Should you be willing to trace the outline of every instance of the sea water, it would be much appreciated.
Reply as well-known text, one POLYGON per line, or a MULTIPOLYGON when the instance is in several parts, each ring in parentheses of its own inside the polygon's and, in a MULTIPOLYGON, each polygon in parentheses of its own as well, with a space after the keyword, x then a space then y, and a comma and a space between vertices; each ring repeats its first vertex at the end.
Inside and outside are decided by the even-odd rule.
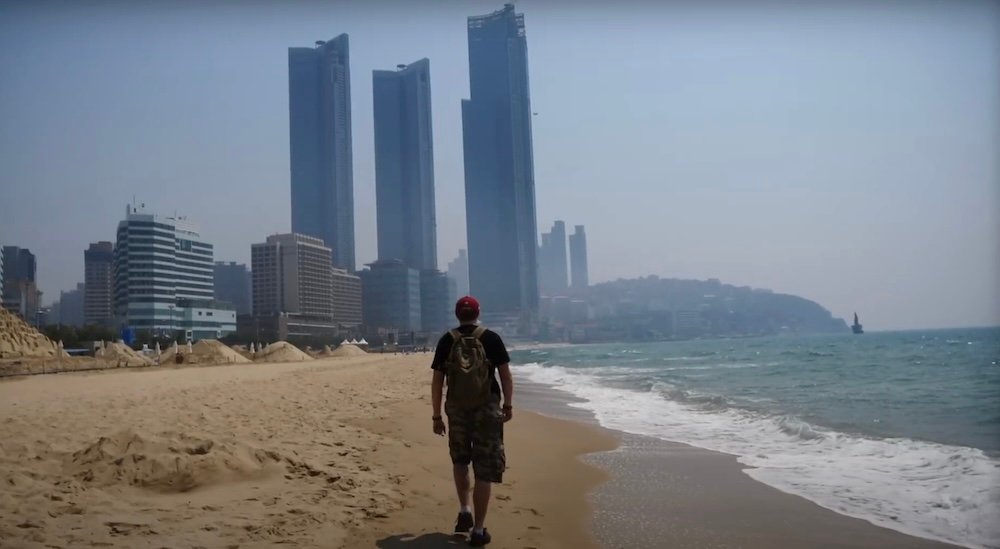
POLYGON ((567 391, 583 400, 572 405, 590 410, 603 426, 736 455, 755 479, 838 512, 911 534, 973 547, 1000 547, 1000 328, 976 329, 684 341, 672 342, 582 345, 517 351, 513 355, 517 375, 567 391))

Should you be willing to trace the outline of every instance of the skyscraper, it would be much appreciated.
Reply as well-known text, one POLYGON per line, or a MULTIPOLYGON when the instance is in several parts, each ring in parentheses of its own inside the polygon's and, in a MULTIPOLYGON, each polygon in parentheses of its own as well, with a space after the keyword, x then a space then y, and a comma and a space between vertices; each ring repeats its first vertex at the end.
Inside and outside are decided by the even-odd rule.
POLYGON ((231 262, 216 262, 214 266, 214 294, 216 300, 232 304, 238 315, 249 314, 251 310, 251 276, 246 264, 231 262))
POLYGON ((409 267, 420 270, 437 268, 436 230, 429 60, 422 59, 409 65, 400 65, 397 71, 373 70, 374 119, 377 215, 378 257, 385 260, 400 259, 409 267))
POLYGON ((447 275, 454 281, 456 289, 457 296, 464 296, 469 295, 470 291, 469 284, 469 266, 467 253, 465 249, 460 249, 456 258, 448 263, 447 275))
POLYGON ((160 217, 146 212, 139 207, 129 206, 125 219, 119 223, 113 254, 113 303, 115 320, 130 328, 158 333, 172 333, 177 330, 183 330, 187 339, 217 338, 236 331, 236 310, 214 301, 213 245, 205 240, 192 223, 183 218, 160 217))
POLYGON ((378 260, 367 265, 369 267, 359 273, 362 281, 362 303, 364 324, 371 334, 381 330, 404 332, 419 332, 421 328, 421 279, 419 271, 409 267, 400 260, 378 260))
POLYGON ((0 284, 2 291, 2 304, 5 308, 18 314, 30 324, 34 325, 39 321, 38 314, 41 304, 42 292, 38 290, 36 279, 36 256, 28 249, 15 246, 4 246, 1 254, 4 267, 3 278, 0 284))
POLYGON ((111 326, 113 314, 112 302, 114 244, 107 241, 100 242, 91 243, 84 253, 85 265, 84 300, 83 308, 84 312, 84 320, 87 325, 111 326))
POLYGON ((502 9, 491 14, 467 18, 471 99, 462 101, 467 228, 470 288, 489 313, 521 313, 522 318, 537 311, 539 298, 537 267, 537 233, 527 52, 523 15, 516 13, 512 4, 506 4, 502 9))
POLYGON ((348 35, 342 34, 329 41, 317 41, 315 48, 292 47, 288 50, 292 232, 320 238, 331 249, 333 266, 355 271, 355 252, 350 78, 348 35))
POLYGON ((582 290, 587 288, 589 284, 588 266, 586 237, 583 225, 576 225, 574 233, 569 236, 570 260, 571 264, 572 286, 573 290, 582 290))
POLYGON ((542 233, 542 244, 539 250, 539 274, 541 294, 549 297, 566 295, 568 287, 568 267, 565 222, 556 220, 549 233, 542 233))

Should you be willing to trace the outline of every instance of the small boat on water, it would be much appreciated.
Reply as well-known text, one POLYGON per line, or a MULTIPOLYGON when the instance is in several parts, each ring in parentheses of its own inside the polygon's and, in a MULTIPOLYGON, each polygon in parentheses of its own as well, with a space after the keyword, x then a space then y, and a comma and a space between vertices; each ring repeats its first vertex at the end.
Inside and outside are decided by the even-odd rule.
POLYGON ((853 334, 864 334, 863 327, 859 322, 858 316, 856 312, 854 314, 854 322, 851 327, 853 334))

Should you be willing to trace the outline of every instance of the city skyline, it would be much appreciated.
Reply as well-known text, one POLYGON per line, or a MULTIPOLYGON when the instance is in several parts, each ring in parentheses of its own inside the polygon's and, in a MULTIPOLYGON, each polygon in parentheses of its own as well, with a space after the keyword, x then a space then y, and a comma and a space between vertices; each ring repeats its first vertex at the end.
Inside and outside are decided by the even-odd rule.
MULTIPOLYGON (((936 4, 870 10, 864 5, 718 13, 686 4, 658 7, 630 4, 569 10, 528 3, 518 6, 529 17, 538 193, 538 223, 569 218, 588 225, 592 282, 647 275, 720 280, 806 296, 846 318, 857 308, 869 327, 906 328, 998 324, 997 255, 997 7, 976 1, 946 9, 936 4), (612 34, 628 28, 631 44, 587 45, 588 38, 603 28, 612 34), (818 20, 828 23, 822 33, 808 33, 818 20), (651 234, 648 248, 636 241, 651 234)), ((247 227, 257 234, 288 232, 287 46, 342 32, 351 33, 355 71, 391 66, 403 56, 427 57, 435 62, 435 135, 440 265, 465 246, 462 207, 452 205, 463 176, 458 101, 466 97, 465 16, 496 10, 499 4, 477 2, 459 6, 429 6, 426 14, 367 25, 372 12, 349 6, 332 11, 298 5, 279 13, 258 5, 243 12, 230 38, 211 37, 231 12, 207 6, 197 24, 188 27, 190 11, 164 9, 148 20, 141 9, 123 9, 88 27, 75 26, 76 7, 55 14, 25 6, 3 6, 0 63, 10 77, 0 89, 10 123, 0 130, 0 153, 5 199, 0 211, 0 241, 32 249, 39 256, 39 285, 48 301, 81 280, 78 255, 88 242, 110 239, 121 202, 107 197, 157 198, 156 208, 197 218, 217 246, 217 259, 248 262, 247 227), (64 79, 78 83, 71 96, 50 83, 64 79), (68 43, 75 49, 75 64, 58 63, 68 43), (66 237, 37 230, 40 218, 66 237), (53 39, 40 43, 30 38, 42 32, 53 39), (430 27, 441 40, 425 40, 430 27)), ((363 82, 354 86, 359 264, 375 258, 374 198, 370 91, 363 82)))

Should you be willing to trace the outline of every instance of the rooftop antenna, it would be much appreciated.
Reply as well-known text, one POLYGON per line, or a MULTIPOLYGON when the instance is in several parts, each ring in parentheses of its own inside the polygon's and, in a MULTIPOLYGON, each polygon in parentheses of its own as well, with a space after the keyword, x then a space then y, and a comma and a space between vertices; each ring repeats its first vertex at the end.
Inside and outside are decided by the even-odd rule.
POLYGON ((316 39, 315 44, 317 47, 325 45, 326 41, 322 40, 317 40, 316 39))
POLYGON ((397 64, 397 66, 396 66, 398 70, 402 70, 406 69, 407 65, 403 64, 397 64))

